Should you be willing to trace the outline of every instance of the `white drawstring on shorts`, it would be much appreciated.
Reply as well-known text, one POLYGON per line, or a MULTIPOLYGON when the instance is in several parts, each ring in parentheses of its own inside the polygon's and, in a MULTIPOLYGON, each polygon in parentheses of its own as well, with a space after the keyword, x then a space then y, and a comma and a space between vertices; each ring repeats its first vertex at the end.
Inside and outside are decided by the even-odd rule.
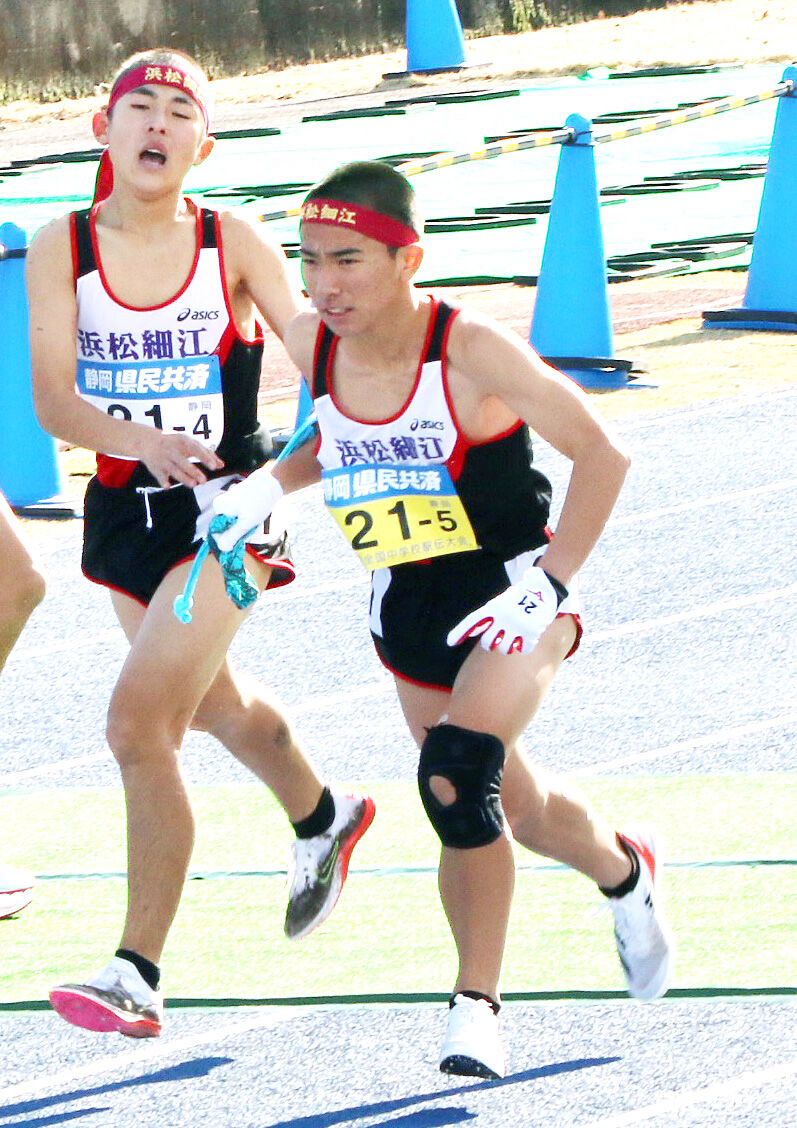
POLYGON ((154 486, 156 487, 147 486, 145 487, 136 487, 136 492, 143 496, 146 516, 146 529, 152 529, 153 525, 150 503, 150 499, 149 495, 153 493, 163 492, 172 488, 171 486, 163 487, 154 486))

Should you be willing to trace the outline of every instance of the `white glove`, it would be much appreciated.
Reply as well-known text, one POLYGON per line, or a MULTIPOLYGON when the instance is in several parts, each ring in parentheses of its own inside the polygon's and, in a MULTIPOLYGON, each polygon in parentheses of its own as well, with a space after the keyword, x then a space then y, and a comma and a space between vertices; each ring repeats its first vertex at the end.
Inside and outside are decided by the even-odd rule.
POLYGON ((496 650, 506 654, 530 651, 556 616, 561 602, 567 595, 566 587, 550 577, 541 567, 531 566, 525 572, 521 580, 462 619, 447 635, 447 645, 455 646, 472 637, 481 636, 481 646, 487 650, 496 650))
POLYGON ((262 529, 263 523, 271 514, 276 504, 283 495, 283 489, 267 467, 262 467, 246 478, 217 494, 212 505, 214 515, 223 515, 235 518, 235 523, 222 533, 214 534, 214 538, 221 552, 230 552, 238 541, 249 536, 253 531, 262 529))

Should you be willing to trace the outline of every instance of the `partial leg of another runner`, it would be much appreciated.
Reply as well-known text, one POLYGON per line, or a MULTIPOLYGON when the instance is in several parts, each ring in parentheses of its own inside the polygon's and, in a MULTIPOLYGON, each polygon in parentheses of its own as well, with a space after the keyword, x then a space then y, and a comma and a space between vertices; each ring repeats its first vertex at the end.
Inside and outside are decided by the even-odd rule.
POLYGON ((45 596, 45 581, 22 532, 20 525, 4 497, 0 493, 0 557, 3 563, 2 577, 0 581, 0 671, 32 612, 45 596))
MULTIPOLYGON (((0 558, 3 570, 0 580, 0 672, 30 616, 45 596, 45 581, 26 542, 20 525, 2 494, 0 494, 0 558)), ((33 897, 34 877, 32 873, 18 867, 0 863, 0 919, 14 915, 28 905, 33 897)))
POLYGON ((194 816, 181 765, 181 741, 192 723, 213 733, 274 791, 304 846, 295 850, 303 859, 304 871, 293 883, 286 924, 297 921, 305 934, 329 915, 341 890, 351 850, 374 816, 372 800, 329 793, 301 750, 276 702, 236 678, 226 660, 226 651, 245 615, 228 599, 218 564, 211 560, 200 573, 192 622, 184 626, 173 615, 173 601, 184 585, 190 564, 180 565, 167 575, 146 610, 130 598, 114 592, 114 606, 132 644, 110 704, 107 738, 122 772, 128 815, 128 910, 119 950, 109 965, 85 983, 57 988, 50 994, 53 1005, 69 1022, 95 1030, 117 1030, 135 1038, 160 1034, 163 1013, 158 964, 182 891, 194 842, 194 816))

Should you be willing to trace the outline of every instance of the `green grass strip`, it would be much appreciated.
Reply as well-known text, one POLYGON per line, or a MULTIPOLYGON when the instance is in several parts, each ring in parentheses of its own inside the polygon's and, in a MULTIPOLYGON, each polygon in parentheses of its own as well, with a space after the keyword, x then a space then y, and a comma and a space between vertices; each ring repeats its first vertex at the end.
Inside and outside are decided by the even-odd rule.
MULTIPOLYGON (((282 929, 286 892, 283 874, 291 836, 283 815, 259 785, 198 790, 195 796, 199 831, 193 864, 197 872, 254 870, 255 876, 188 881, 163 962, 164 985, 170 1000, 241 1000, 240 1005, 284 997, 318 1000, 445 997, 456 973, 453 945, 437 894, 435 870, 438 848, 411 783, 374 784, 378 817, 356 852, 349 881, 335 913, 325 925, 299 944, 285 940, 282 929)), ((788 798, 796 777, 778 776, 657 777, 594 781, 585 787, 598 809, 621 822, 640 813, 657 823, 667 847, 666 900, 679 946, 674 998, 717 992, 722 996, 791 992, 796 978, 793 939, 797 892, 792 866, 764 864, 714 865, 728 859, 787 859, 794 856, 793 802, 788 798), (700 859, 696 868, 678 861, 700 859)), ((88 876, 79 881, 55 876, 39 884, 33 904, 14 919, 0 922, 0 1006, 45 999, 54 983, 77 981, 103 965, 117 945, 125 908, 124 805, 120 789, 0 794, 0 858, 45 873, 120 874, 118 881, 88 876)), ((611 915, 591 882, 572 872, 528 863, 533 857, 521 850, 502 986, 506 998, 622 998, 622 977, 611 934, 611 915)))
MULTIPOLYGON (((391 992, 380 993, 316 996, 297 996, 205 998, 168 997, 168 1009, 231 1009, 247 1007, 321 1007, 411 1005, 446 1003, 450 996, 446 992, 391 992)), ((789 998, 797 995, 797 987, 734 988, 718 986, 698 988, 672 988, 668 993, 665 1001, 702 999, 741 1000, 764 998, 789 998)), ((631 1002, 624 991, 595 991, 577 990, 538 992, 511 991, 502 993, 503 1002, 530 1002, 535 1004, 577 1002, 599 1002, 604 1001, 631 1002)), ((35 999, 0 1004, 0 1013, 20 1013, 50 1011, 50 1004, 45 1000, 35 999)))

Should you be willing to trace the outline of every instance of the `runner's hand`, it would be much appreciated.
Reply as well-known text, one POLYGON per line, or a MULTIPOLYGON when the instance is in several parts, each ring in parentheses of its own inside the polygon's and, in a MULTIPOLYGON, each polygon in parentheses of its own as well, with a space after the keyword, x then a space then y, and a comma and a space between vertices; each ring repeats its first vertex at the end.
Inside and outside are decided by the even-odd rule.
POLYGON ((487 650, 496 650, 506 654, 530 651, 556 617, 560 603, 568 595, 565 587, 551 578, 541 567, 531 566, 525 572, 521 581, 513 585, 461 620, 447 635, 447 644, 454 647, 469 638, 481 636, 481 646, 487 650))
POLYGON ((261 528, 284 491, 267 467, 262 467, 244 479, 218 494, 213 503, 214 514, 232 517, 236 521, 226 530, 213 536, 221 552, 230 552, 239 540, 249 535, 253 530, 261 528))
POLYGON ((206 470, 223 470, 224 462, 214 452, 196 440, 188 436, 146 428, 143 437, 143 447, 138 457, 163 488, 179 483, 191 488, 208 481, 206 470))

